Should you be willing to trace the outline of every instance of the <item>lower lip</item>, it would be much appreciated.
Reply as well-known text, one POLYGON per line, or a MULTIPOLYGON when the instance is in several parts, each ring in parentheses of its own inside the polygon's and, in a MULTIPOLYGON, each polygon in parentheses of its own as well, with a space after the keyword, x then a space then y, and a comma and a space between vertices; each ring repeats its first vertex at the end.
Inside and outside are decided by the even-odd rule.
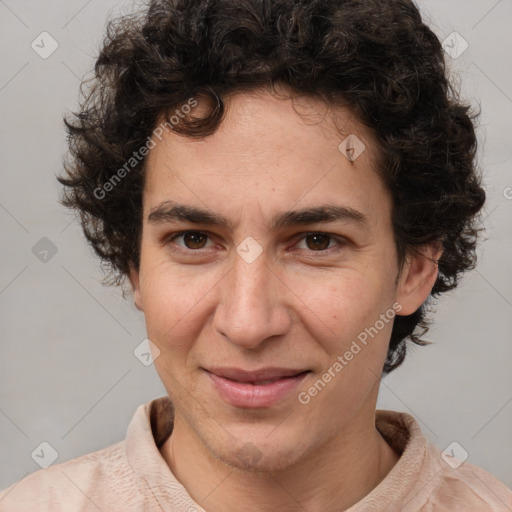
POLYGON ((271 406, 277 403, 291 393, 302 382, 309 372, 302 373, 296 376, 283 378, 268 384, 260 385, 255 385, 247 383, 243 383, 224 378, 209 372, 207 372, 218 392, 224 400, 226 402, 236 407, 253 408, 262 408, 271 406))

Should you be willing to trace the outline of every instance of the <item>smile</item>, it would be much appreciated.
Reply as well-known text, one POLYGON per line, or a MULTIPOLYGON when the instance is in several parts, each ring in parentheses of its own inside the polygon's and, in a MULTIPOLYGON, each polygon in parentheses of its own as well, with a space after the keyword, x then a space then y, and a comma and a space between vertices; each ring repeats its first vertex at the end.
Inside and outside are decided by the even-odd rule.
POLYGON ((276 404, 291 394, 311 371, 307 370, 294 370, 270 369, 253 372, 246 372, 235 369, 215 369, 207 372, 215 390, 225 402, 236 407, 249 408, 265 408, 276 404))

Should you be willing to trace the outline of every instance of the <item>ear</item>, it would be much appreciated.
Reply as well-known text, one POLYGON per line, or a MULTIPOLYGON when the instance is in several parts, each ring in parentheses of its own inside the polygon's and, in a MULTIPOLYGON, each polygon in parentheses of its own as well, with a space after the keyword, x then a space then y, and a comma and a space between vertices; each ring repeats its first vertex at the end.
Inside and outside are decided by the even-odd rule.
POLYGON ((132 287, 134 294, 134 301, 135 305, 138 310, 143 311, 143 307, 140 290, 139 272, 136 268, 130 267, 129 278, 130 283, 132 287))
POLYGON ((409 315, 415 312, 427 299, 435 283, 438 276, 438 261, 441 256, 443 251, 441 242, 433 242, 433 243, 418 247, 417 249, 408 256, 400 274, 398 283, 396 301, 402 305, 400 312, 401 316, 409 315))

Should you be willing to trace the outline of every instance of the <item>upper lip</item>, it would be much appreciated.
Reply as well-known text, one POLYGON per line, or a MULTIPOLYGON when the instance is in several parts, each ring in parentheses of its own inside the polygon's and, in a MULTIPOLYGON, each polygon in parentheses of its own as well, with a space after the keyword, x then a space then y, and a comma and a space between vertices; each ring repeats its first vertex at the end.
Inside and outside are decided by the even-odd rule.
POLYGON ((230 368, 223 368, 215 367, 206 370, 209 372, 221 377, 240 382, 253 382, 271 380, 298 375, 299 374, 310 370, 304 369, 280 368, 273 367, 263 368, 258 370, 248 371, 236 368, 228 367, 230 368))

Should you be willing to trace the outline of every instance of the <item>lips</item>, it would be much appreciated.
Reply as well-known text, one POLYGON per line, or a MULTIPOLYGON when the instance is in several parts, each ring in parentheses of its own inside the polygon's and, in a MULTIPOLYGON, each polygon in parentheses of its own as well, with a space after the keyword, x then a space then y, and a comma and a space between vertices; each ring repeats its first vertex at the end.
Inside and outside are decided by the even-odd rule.
POLYGON ((264 408, 275 404, 287 397, 302 381, 311 371, 303 369, 281 368, 268 368, 252 371, 248 371, 236 368, 212 368, 206 371, 216 391, 224 401, 233 406, 247 408, 264 408))
POLYGON ((258 370, 250 371, 234 368, 214 368, 206 370, 220 377, 239 382, 246 383, 250 383, 262 385, 284 378, 296 376, 310 370, 304 369, 278 368, 266 368, 258 370))

